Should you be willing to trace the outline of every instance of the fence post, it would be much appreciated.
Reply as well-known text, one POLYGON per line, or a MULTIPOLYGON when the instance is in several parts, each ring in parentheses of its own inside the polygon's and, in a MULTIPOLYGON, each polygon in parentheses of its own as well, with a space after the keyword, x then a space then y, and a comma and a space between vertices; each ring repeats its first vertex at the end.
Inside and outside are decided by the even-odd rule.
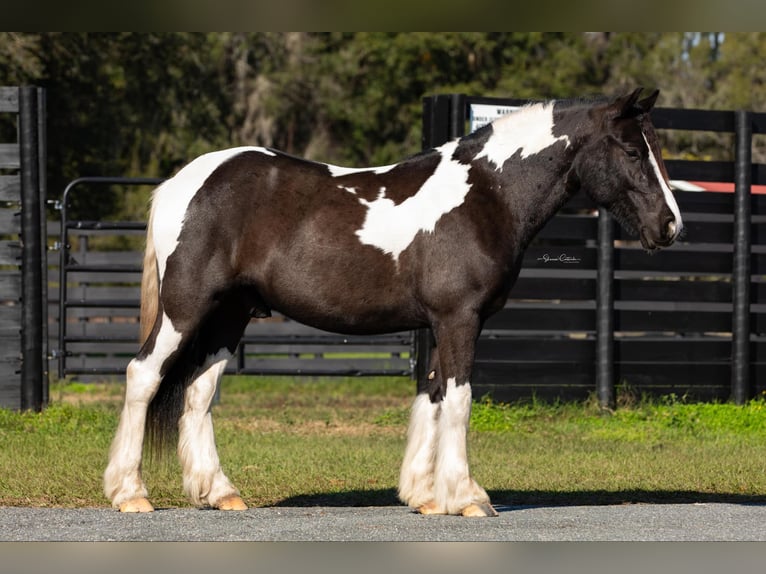
POLYGON ((42 250, 39 145, 38 93, 36 87, 21 87, 19 91, 19 136, 21 145, 22 241, 22 322, 21 339, 22 355, 21 380, 21 410, 33 409, 38 411, 42 409, 44 396, 43 357, 43 288, 42 273, 43 265, 42 250))
POLYGON ((597 394, 600 406, 605 409, 613 409, 615 405, 614 356, 614 255, 613 238, 614 234, 612 217, 605 208, 599 208, 598 217, 598 252, 596 314, 596 378, 597 394))
POLYGON ((43 379, 42 392, 42 404, 46 406, 49 402, 49 377, 50 373, 49 356, 49 328, 48 324, 49 316, 48 303, 49 299, 48 288, 48 254, 47 205, 48 190, 47 181, 47 100, 45 88, 37 88, 38 151, 40 214, 41 270, 42 313, 41 318, 42 356, 42 375, 43 379))
POLYGON ((740 110, 735 113, 735 131, 736 135, 735 156, 734 234, 733 241, 732 294, 733 300, 732 335, 732 398, 736 404, 744 404, 751 396, 750 373, 750 300, 751 265, 751 162, 752 120, 750 112, 740 110))

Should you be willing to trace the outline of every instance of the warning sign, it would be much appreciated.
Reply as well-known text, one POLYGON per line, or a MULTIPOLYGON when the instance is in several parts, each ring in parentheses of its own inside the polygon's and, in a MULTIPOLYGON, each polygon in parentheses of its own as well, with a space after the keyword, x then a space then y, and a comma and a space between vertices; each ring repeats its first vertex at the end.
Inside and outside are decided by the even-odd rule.
POLYGON ((470 131, 472 132, 497 119, 515 110, 519 109, 519 106, 507 106, 487 104, 470 104, 470 131))

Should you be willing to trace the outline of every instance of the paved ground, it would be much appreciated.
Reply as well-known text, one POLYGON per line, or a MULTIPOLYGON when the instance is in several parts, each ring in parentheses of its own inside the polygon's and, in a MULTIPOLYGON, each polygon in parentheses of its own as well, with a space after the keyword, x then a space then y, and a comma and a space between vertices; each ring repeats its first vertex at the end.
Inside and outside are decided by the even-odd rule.
POLYGON ((124 515, 108 509, 53 509, 0 507, 0 541, 417 541, 766 541, 766 504, 701 503, 697 504, 639 504, 606 506, 496 507, 500 514, 498 518, 480 519, 440 516, 420 516, 401 506, 379 507, 279 507, 250 509, 244 512, 225 512, 190 509, 168 509, 142 515, 124 515))

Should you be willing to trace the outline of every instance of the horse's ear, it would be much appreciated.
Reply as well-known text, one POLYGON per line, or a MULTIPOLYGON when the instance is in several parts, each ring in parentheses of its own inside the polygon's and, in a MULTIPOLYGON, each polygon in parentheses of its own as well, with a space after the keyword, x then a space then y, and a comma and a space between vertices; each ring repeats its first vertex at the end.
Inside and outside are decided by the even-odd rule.
MULTIPOLYGON (((626 118, 634 117, 644 111, 636 106, 638 98, 643 88, 639 87, 629 94, 627 95, 616 98, 609 107, 610 114, 613 119, 626 118)), ((648 100, 653 96, 649 96, 648 100)))
POLYGON ((636 106, 641 109, 643 113, 648 113, 654 106, 660 93, 660 89, 655 89, 650 95, 643 99, 637 102, 636 106))

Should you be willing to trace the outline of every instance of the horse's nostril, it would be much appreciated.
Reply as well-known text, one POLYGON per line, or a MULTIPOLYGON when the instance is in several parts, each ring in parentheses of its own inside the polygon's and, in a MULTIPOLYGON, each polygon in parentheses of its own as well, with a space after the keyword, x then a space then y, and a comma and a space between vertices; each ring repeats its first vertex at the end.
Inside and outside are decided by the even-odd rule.
POLYGON ((677 226, 675 220, 670 220, 667 227, 668 231, 668 235, 671 237, 675 236, 677 228, 677 226))

